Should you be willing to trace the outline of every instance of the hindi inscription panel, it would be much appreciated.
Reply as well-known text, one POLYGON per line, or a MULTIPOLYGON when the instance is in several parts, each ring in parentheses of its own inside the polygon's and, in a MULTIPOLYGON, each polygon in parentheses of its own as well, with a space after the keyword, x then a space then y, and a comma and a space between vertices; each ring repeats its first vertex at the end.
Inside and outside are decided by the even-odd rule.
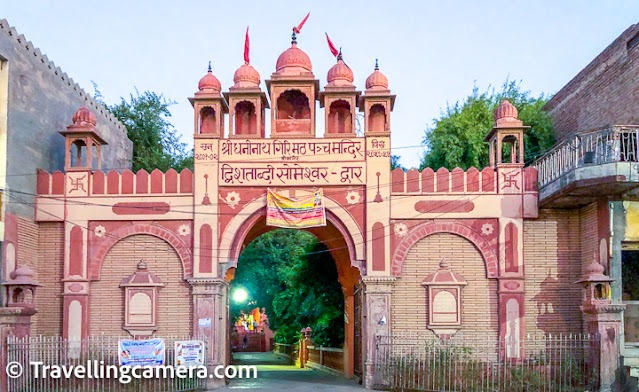
POLYGON ((304 163, 303 165, 295 163, 238 163, 221 163, 219 167, 219 185, 262 186, 275 186, 298 185, 314 186, 335 185, 364 185, 366 180, 365 163, 338 163, 334 162, 316 163, 304 163))
POLYGON ((221 162, 244 162, 248 160, 266 162, 294 162, 301 161, 308 162, 331 161, 363 161, 365 157, 365 151, 366 147, 364 138, 353 138, 349 139, 293 139, 289 140, 283 139, 228 139, 220 140, 219 156, 221 162))

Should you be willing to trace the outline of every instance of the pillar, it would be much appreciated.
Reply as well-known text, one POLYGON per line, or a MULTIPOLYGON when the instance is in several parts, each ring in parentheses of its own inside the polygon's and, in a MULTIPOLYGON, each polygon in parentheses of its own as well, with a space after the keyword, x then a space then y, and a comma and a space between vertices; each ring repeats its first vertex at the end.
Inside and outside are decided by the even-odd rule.
POLYGON ((587 322, 589 333, 599 337, 597 345, 594 349, 593 358, 597 369, 600 382, 600 392, 611 392, 617 378, 617 372, 621 370, 620 356, 621 350, 622 317, 625 305, 621 304, 606 304, 602 305, 582 306, 585 321, 587 322))
POLYGON ((386 336, 391 334, 391 295, 395 277, 390 276, 378 277, 379 276, 372 277, 368 276, 363 278, 364 290, 365 311, 363 323, 364 359, 364 388, 372 389, 374 382, 374 360, 376 345, 376 336, 386 336))
MULTIPOLYGON (((192 278, 188 280, 192 287, 193 313, 193 329, 195 337, 205 342, 208 348, 206 361, 209 374, 213 374, 214 369, 218 366, 227 366, 227 345, 228 333, 227 326, 228 322, 227 299, 228 282, 221 278, 192 278)), ((225 385, 227 380, 214 377, 207 379, 206 390, 214 389, 225 385)))
POLYGON ((344 334, 345 332, 343 351, 344 356, 343 361, 344 368, 343 369, 345 378, 353 378, 354 346, 354 291, 353 286, 349 288, 343 288, 344 300, 345 325, 344 334))
POLYGON ((0 366, 0 391, 4 392, 8 391, 8 383, 7 374, 5 370, 8 364, 8 351, 7 338, 11 335, 21 338, 29 336, 31 323, 31 318, 36 312, 35 308, 19 307, 0 307, 0 337, 1 341, 0 366))

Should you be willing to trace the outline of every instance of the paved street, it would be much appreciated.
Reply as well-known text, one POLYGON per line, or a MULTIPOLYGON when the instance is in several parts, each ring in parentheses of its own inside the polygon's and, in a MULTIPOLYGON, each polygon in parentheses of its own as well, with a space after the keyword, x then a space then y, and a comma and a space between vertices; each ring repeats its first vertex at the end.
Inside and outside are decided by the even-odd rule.
POLYGON ((279 358, 274 353, 234 353, 234 364, 251 365, 258 365, 258 379, 239 379, 233 380, 225 387, 217 390, 222 391, 253 390, 268 392, 296 392, 319 391, 348 392, 356 391, 363 392, 364 388, 353 381, 338 377, 321 371, 297 368, 289 365, 287 360, 279 358))

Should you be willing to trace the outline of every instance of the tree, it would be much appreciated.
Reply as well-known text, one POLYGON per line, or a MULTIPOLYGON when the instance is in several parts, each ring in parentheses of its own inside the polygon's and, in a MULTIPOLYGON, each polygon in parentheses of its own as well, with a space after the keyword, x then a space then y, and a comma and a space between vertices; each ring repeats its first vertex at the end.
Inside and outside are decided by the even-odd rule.
MULTIPOLYGON (((187 151, 185 143, 180 142, 180 137, 173 126, 168 120, 171 115, 168 108, 176 102, 167 100, 163 95, 148 91, 141 94, 136 89, 136 95, 130 94, 130 102, 121 97, 121 103, 106 106, 126 127, 129 139, 133 142, 132 167, 134 172, 143 169, 149 172, 155 169, 166 171, 171 168, 180 171, 186 168, 193 168, 193 153, 187 151)), ((100 93, 96 90, 96 97, 100 93)))
POLYGON ((399 155, 391 155, 391 170, 393 170, 396 168, 400 168, 405 171, 405 169, 400 163, 401 156, 399 155))
POLYGON ((264 308, 269 318, 270 328, 276 332, 275 340, 284 343, 292 343, 298 339, 300 329, 309 326, 313 329, 313 337, 316 344, 338 347, 342 344, 344 337, 344 300, 334 260, 325 246, 310 234, 301 230, 279 229, 264 234, 249 244, 240 256, 234 279, 231 283, 231 292, 240 287, 245 289, 249 294, 250 300, 244 304, 231 303, 231 319, 236 321, 241 312, 248 313, 254 308, 264 308))
POLYGON ((508 99, 518 110, 520 119, 527 126, 531 127, 526 133, 524 142, 526 163, 530 163, 553 146, 555 142, 551 118, 542 108, 550 97, 543 94, 534 98, 529 91, 523 91, 518 82, 506 80, 498 93, 493 89, 480 94, 478 88, 474 87, 472 93, 461 103, 457 102, 452 106, 448 105, 440 118, 434 121, 434 127, 427 129, 422 143, 428 148, 421 162, 420 169, 428 167, 436 170, 440 167, 451 169, 459 167, 465 170, 471 167, 481 168, 489 165, 488 146, 483 140, 490 131, 494 123, 493 112, 504 99, 508 99))

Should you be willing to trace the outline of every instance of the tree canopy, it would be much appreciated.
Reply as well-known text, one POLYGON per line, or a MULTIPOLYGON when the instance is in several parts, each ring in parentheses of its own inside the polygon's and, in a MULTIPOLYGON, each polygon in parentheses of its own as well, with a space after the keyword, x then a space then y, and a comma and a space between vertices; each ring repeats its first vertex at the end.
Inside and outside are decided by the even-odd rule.
MULTIPOLYGON (((180 142, 180 137, 173 126, 168 120, 171 115, 169 108, 174 102, 166 99, 162 94, 146 91, 141 94, 136 89, 136 95, 131 94, 129 102, 122 97, 119 103, 112 105, 107 105, 108 109, 126 126, 129 139, 133 142, 132 170, 136 171, 143 169, 150 172, 155 169, 165 171, 171 168, 180 171, 185 168, 193 168, 193 156, 192 151, 187 151, 185 143, 180 142)), ((99 93, 96 88, 96 98, 99 93)))
POLYGON ((269 318, 270 328, 275 331, 275 340, 284 343, 292 343, 298 339, 300 329, 310 326, 313 330, 313 339, 316 344, 335 347, 339 347, 343 343, 344 335, 343 308, 344 300, 335 263, 326 247, 310 234, 301 230, 279 229, 264 234, 249 244, 240 256, 234 279, 231 283, 231 292, 238 288, 244 288, 249 294, 249 302, 242 304, 231 302, 231 318, 235 321, 241 312, 249 313, 255 307, 264 308, 269 318))
POLYGON ((427 148, 419 169, 429 167, 435 170, 441 167, 452 169, 459 167, 465 170, 471 167, 481 168, 489 165, 488 145, 483 140, 490 131, 494 123, 494 111, 503 100, 508 99, 517 109, 524 125, 532 127, 526 132, 524 143, 526 164, 531 162, 553 146, 555 142, 550 115, 541 110, 550 97, 543 94, 535 98, 529 91, 522 90, 521 83, 507 80, 498 93, 493 89, 480 93, 477 87, 473 88, 472 93, 463 101, 448 106, 438 119, 434 120, 434 126, 426 130, 423 143, 427 148))

